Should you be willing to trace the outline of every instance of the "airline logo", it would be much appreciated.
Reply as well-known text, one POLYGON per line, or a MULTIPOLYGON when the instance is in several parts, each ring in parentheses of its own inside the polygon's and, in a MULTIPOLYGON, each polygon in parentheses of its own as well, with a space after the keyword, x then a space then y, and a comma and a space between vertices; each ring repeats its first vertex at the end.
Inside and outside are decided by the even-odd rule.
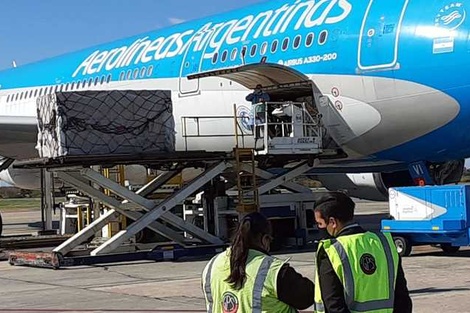
POLYGON ((435 21, 435 26, 440 27, 451 30, 455 30, 464 23, 467 14, 465 9, 463 3, 459 2, 454 2, 456 3, 451 3, 442 8, 436 16, 435 21))
POLYGON ((80 75, 90 75, 98 73, 104 69, 108 71, 118 68, 147 63, 152 61, 181 55, 192 46, 193 52, 203 52, 203 59, 211 59, 214 54, 219 52, 222 46, 228 46, 237 44, 250 38, 269 37, 289 31, 297 31, 302 28, 308 29, 319 26, 339 23, 348 17, 353 7, 349 0, 314 0, 304 1, 298 0, 291 5, 285 4, 279 8, 261 12, 256 15, 248 15, 239 19, 234 19, 221 23, 207 23, 197 30, 191 29, 165 37, 152 38, 148 36, 136 40, 131 44, 108 50, 97 50, 90 54, 77 68, 73 73, 73 77, 80 75))

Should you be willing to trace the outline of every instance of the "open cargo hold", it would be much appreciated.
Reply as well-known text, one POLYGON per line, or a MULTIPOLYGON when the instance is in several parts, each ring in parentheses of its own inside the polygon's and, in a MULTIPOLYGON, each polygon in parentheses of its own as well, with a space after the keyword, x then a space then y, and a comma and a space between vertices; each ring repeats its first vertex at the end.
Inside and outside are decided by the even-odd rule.
POLYGON ((154 153, 175 151, 175 126, 171 96, 171 91, 161 90, 113 90, 111 91, 90 91, 58 92, 42 96, 37 99, 38 135, 37 149, 41 158, 53 158, 67 156, 154 153))

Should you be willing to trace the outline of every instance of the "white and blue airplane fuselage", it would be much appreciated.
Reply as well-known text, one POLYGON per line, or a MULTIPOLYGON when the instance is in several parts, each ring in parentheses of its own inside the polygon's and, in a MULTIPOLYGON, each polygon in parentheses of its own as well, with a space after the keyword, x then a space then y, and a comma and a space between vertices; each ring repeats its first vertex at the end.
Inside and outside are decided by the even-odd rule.
MULTIPOLYGON (((470 157, 470 40, 469 1, 387 0, 272 0, 260 4, 140 35, 0 72, 0 155, 16 159, 36 156, 36 97, 56 91, 158 89, 172 90, 173 109, 176 125, 176 150, 189 150, 228 151, 233 149, 233 140, 202 138, 187 144, 182 135, 182 116, 233 116, 233 103, 237 104, 239 110, 252 108, 244 97, 259 80, 278 82, 285 73, 311 80, 316 92, 329 98, 337 120, 326 124, 329 134, 349 157, 324 162, 339 168, 375 164, 385 169, 391 164, 410 164, 414 162, 446 162, 470 157), (225 69, 235 68, 248 64, 256 73, 250 77, 250 71, 230 74, 225 69), (215 73, 204 78, 187 79, 189 75, 208 72, 215 73), (256 71, 256 66, 263 58, 264 70, 256 71)), ((233 133, 233 123, 207 119, 206 132, 219 133, 233 133)))

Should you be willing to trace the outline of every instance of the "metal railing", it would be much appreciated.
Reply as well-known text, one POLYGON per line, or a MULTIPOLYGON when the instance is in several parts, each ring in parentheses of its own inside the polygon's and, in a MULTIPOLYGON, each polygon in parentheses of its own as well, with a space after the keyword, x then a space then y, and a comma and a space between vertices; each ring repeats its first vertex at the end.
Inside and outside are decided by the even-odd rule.
POLYGON ((188 148, 188 138, 217 138, 230 137, 235 138, 237 148, 239 139, 240 137, 242 141, 242 147, 245 147, 245 136, 253 136, 253 131, 248 132, 242 128, 241 123, 242 118, 243 120, 247 116, 236 116, 236 105, 234 105, 235 109, 235 112, 233 116, 185 116, 181 117, 182 121, 182 136, 185 141, 185 147, 188 148), (233 132, 225 133, 213 133, 214 127, 210 123, 215 121, 219 122, 234 123, 233 132), (191 126, 191 131, 188 126, 191 126), (205 127, 209 128, 206 131, 205 127))
POLYGON ((264 103, 259 103, 254 105, 254 110, 255 130, 254 134, 256 140, 267 138, 266 133, 271 137, 289 137, 291 136, 295 126, 300 124, 302 127, 302 134, 294 134, 295 136, 306 137, 320 137, 320 116, 316 114, 314 118, 308 111, 306 103, 302 102, 268 102, 264 103), (284 112, 284 116, 279 115, 284 112), (276 134, 272 132, 276 130, 276 134))
MULTIPOLYGON (((250 136, 255 140, 255 149, 257 149, 256 142, 262 138, 264 147, 268 147, 268 139, 275 137, 321 137, 320 115, 311 116, 307 108, 307 104, 303 102, 267 102, 252 105, 253 110, 251 116, 237 116, 237 107, 234 103, 234 114, 230 116, 182 116, 182 137, 184 138, 186 150, 188 147, 188 139, 193 138, 214 138, 233 137, 235 140, 235 147, 239 147, 241 142, 241 147, 245 148, 245 137, 250 136), (214 133, 214 122, 224 123, 233 123, 234 126, 232 131, 225 133, 214 133), (250 127, 245 127, 247 117, 250 121, 250 127), (301 131, 298 129, 301 125, 301 131), (251 127, 251 131, 247 130, 251 127)), ((220 127, 219 129, 227 130, 227 127, 220 127)))

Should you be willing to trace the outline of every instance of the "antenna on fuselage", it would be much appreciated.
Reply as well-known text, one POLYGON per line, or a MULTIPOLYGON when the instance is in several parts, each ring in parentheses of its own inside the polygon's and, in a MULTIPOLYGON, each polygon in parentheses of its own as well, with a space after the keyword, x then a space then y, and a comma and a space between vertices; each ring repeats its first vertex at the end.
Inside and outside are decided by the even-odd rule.
POLYGON ((16 62, 14 59, 12 62, 13 67, 16 68, 17 66, 16 62))

